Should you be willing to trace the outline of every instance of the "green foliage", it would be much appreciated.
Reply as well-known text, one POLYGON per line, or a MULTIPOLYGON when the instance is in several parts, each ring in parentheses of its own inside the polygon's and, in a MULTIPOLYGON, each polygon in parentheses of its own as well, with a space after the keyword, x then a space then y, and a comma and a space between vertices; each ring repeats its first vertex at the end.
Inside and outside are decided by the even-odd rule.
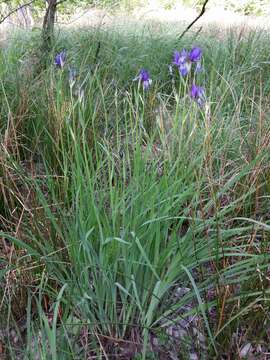
MULTIPOLYGON (((18 358, 19 349, 29 360, 38 353, 43 359, 66 359, 81 358, 85 355, 100 357, 104 355, 118 358, 129 350, 138 359, 158 358, 174 349, 174 354, 188 357, 194 339, 191 331, 179 344, 167 334, 171 326, 190 315, 198 317, 196 329, 206 336, 205 345, 212 359, 216 353, 237 353, 238 345, 230 349, 232 333, 252 322, 253 326, 247 336, 265 339, 265 315, 269 306, 269 290, 267 286, 267 270, 269 262, 269 218, 267 214, 269 191, 269 109, 267 104, 270 86, 270 75, 267 46, 270 35, 253 32, 241 40, 235 31, 225 35, 213 32, 200 35, 196 40, 204 52, 204 72, 198 75, 207 90, 207 107, 201 110, 188 98, 189 84, 175 72, 173 80, 167 71, 174 48, 190 47, 195 41, 192 36, 176 46, 177 28, 155 23, 123 23, 105 30, 62 33, 49 60, 51 65, 36 77, 32 70, 33 53, 35 38, 27 39, 23 32, 0 55, 0 102, 2 151, 0 165, 3 182, 0 199, 6 205, 1 215, 4 220, 0 235, 9 245, 14 244, 16 256, 9 261, 17 282, 9 293, 3 289, 3 302, 8 320, 7 328, 11 327, 19 307, 26 310, 26 340, 18 348, 8 339, 10 358, 18 358), (134 79, 141 67, 149 70, 154 83, 148 92, 144 92, 134 79), (62 71, 53 65, 54 54, 67 48, 67 63, 62 71), (74 83, 68 83, 69 67, 76 67, 79 75, 74 83), (154 335, 161 346, 154 351, 149 344, 154 335), (176 296, 177 288, 190 288, 184 296, 176 296), (210 311, 214 307, 217 317, 211 318, 210 311), (98 42, 101 50, 96 60, 98 42)), ((5 274, 1 271, 2 283, 6 284, 5 274)))
MULTIPOLYGON (((60 8, 73 8, 77 7, 94 6, 92 5, 99 6, 114 5, 120 2, 118 1, 120 0, 65 0, 60 4, 60 8)), ((20 6, 25 3, 27 3, 31 1, 26 1, 22 2, 21 0, 0 0, 0 4, 2 3, 7 4, 10 8, 20 6)), ((43 9, 46 5, 45 0, 34 0, 32 5, 34 8, 38 8, 43 9)))
POLYGON ((267 9, 267 5, 269 5, 269 3, 267 0, 263 1, 259 0, 244 0, 236 2, 234 1, 230 1, 230 0, 226 2, 225 7, 226 8, 239 13, 246 15, 260 15, 264 14, 267 9))
MULTIPOLYGON (((207 6, 208 9, 215 6, 222 7, 225 9, 239 13, 243 15, 265 15, 269 13, 269 0, 236 0, 238 1, 230 0, 225 1, 221 0, 210 0, 207 6)), ((204 0, 183 0, 183 4, 194 7, 200 8, 204 4, 204 0)), ((169 1, 174 4, 178 1, 174 0, 169 1)))

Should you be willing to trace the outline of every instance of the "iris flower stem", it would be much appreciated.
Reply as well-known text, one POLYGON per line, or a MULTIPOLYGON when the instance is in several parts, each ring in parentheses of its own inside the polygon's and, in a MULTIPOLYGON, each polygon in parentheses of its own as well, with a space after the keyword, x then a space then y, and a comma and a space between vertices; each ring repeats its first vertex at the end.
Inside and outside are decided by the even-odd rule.
POLYGON ((135 99, 136 108, 135 109, 135 124, 134 124, 136 132, 135 137, 135 139, 137 139, 139 134, 138 133, 138 125, 140 121, 140 91, 141 83, 139 80, 138 84, 135 99))

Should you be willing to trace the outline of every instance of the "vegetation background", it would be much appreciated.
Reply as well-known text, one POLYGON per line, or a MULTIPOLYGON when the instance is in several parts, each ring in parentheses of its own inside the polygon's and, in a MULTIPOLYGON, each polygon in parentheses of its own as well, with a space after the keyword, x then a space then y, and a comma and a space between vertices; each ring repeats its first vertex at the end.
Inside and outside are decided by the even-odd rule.
MULTIPOLYGON (((270 88, 269 29, 258 26, 268 10, 268 3, 251 1, 225 2, 226 7, 244 16, 242 24, 232 25, 199 23, 178 40, 185 27, 181 22, 146 18, 144 2, 80 2, 67 0, 59 5, 59 17, 70 19, 77 6, 106 9, 104 24, 102 15, 92 27, 64 27, 58 22, 50 48, 43 49, 40 25, 27 29, 13 29, 0 49, 0 359, 54 359, 267 359, 270 351, 269 291, 270 165, 270 88), (202 72, 196 73, 193 65, 189 74, 183 78, 172 61, 174 50, 191 49, 195 46, 202 48, 202 72), (201 107, 191 93, 192 83, 203 88, 205 96, 201 107), (142 68, 148 70, 152 83, 148 89, 143 88, 139 75, 142 68), (257 28, 248 28, 248 14, 256 17, 257 28), (143 16, 135 18, 141 8, 143 16)), ((33 15, 38 19, 44 16, 45 2, 36 0, 33 15)), ((177 1, 160 1, 160 11, 177 9, 177 1)), ((202 2, 185 2, 188 6, 202 7, 202 2)), ((22 3, 5 1, 11 9, 22 3)), ((224 4, 213 1, 207 9, 224 4)))

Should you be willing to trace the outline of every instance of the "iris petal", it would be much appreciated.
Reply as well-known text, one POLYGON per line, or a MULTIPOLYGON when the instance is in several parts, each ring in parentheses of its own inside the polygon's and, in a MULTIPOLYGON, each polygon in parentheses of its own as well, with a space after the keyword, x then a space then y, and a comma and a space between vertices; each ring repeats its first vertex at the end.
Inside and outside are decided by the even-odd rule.
POLYGON ((196 62, 200 61, 202 56, 202 52, 201 48, 197 47, 196 47, 192 48, 192 49, 189 54, 189 60, 192 62, 196 62))

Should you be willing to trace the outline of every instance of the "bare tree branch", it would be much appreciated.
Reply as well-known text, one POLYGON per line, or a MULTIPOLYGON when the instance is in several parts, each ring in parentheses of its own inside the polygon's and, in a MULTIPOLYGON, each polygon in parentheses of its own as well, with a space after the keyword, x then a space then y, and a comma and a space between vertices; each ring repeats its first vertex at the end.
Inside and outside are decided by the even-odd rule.
POLYGON ((37 0, 33 0, 29 1, 29 2, 19 6, 19 7, 16 8, 11 10, 7 15, 0 19, 0 25, 13 14, 22 9, 25 7, 26 7, 30 5, 36 1, 37 0))
POLYGON ((206 6, 209 1, 210 0, 205 0, 202 7, 200 14, 192 21, 182 33, 178 36, 178 40, 182 39, 182 38, 190 29, 203 15, 205 12, 206 6))

